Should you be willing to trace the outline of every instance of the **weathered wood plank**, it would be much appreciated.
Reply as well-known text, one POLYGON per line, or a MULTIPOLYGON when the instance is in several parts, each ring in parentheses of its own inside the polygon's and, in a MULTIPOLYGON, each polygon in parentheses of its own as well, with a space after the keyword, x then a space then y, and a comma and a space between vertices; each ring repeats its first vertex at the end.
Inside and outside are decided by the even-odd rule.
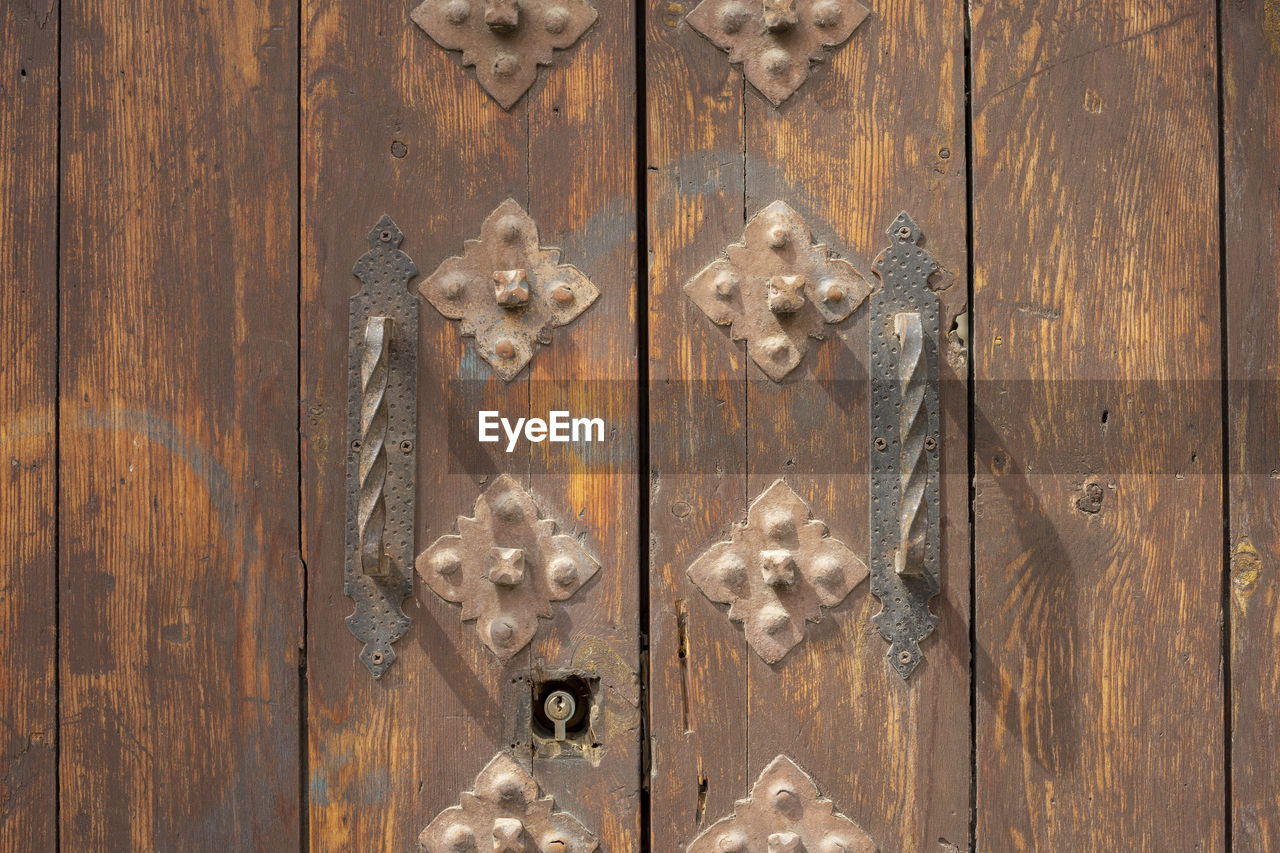
POLYGON ((1229 384, 1231 565, 1231 750, 1233 843, 1238 850, 1266 850, 1280 847, 1280 684, 1280 584, 1276 570, 1280 562, 1280 301, 1275 282, 1280 278, 1280 201, 1276 192, 1275 165, 1280 159, 1280 13, 1280 4, 1260 2, 1222 3, 1225 231, 1227 368, 1229 384))
POLYGON ((0 482, 0 724, 0 850, 21 853, 54 849, 56 834, 56 663, 55 424, 57 354, 57 195, 58 15, 54 1, 12 7, 0 22, 0 54, 7 59, 0 80, 3 103, 0 113, 0 199, 0 338, 7 348, 0 371, 0 446, 9 473, 0 482))
POLYGON ((652 2, 647 5, 646 30, 649 311, 650 540, 648 568, 650 596, 650 850, 680 850, 705 827, 728 814, 748 789, 745 657, 751 653, 740 629, 687 578, 686 569, 710 545, 729 537, 731 525, 745 514, 745 353, 723 327, 715 326, 685 294, 683 284, 740 237, 743 224, 743 81, 716 47, 683 22, 694 3, 652 2))
MULTIPOLYGON (((461 253, 464 240, 477 237, 484 217, 508 196, 528 205, 527 122, 523 101, 507 114, 476 84, 474 73, 436 45, 409 18, 410 7, 394 4, 372 7, 356 1, 306 4, 303 49, 303 407, 304 550, 309 578, 308 703, 310 842, 313 850, 415 850, 417 835, 438 812, 456 803, 488 760, 508 742, 502 705, 508 672, 479 641, 474 622, 462 623, 458 606, 440 600, 416 577, 414 597, 403 604, 413 624, 396 646, 397 662, 376 682, 357 658, 360 646, 343 621, 354 607, 343 591, 347 378, 347 301, 360 287, 350 268, 367 247, 366 232, 383 213, 391 214, 406 235, 401 249, 413 258, 421 274, 409 283, 414 291, 443 259, 461 253)), ((418 484, 416 551, 454 530, 458 515, 471 515, 477 494, 503 471, 527 482, 528 451, 512 457, 491 444, 454 458, 475 434, 474 409, 482 406, 516 416, 528 415, 528 388, 524 373, 509 385, 496 378, 468 339, 423 298, 420 308, 418 372, 418 484)), ((509 668, 513 672, 528 658, 517 656, 509 668)))
MULTIPOLYGON (((776 665, 749 655, 750 777, 783 752, 803 765, 837 806, 872 836, 881 850, 969 849, 969 572, 966 355, 959 339, 947 336, 954 317, 965 310, 964 20, 960 4, 874 3, 872 14, 779 110, 752 92, 747 99, 747 215, 780 198, 805 217, 818 241, 849 260, 872 283, 871 261, 889 243, 884 231, 900 210, 909 210, 926 234, 925 247, 945 269, 932 281, 942 292, 940 365, 941 401, 943 588, 930 607, 941 618, 935 632, 922 646, 926 659, 905 684, 885 659, 887 646, 869 620, 881 608, 864 581, 816 624, 809 624, 806 639, 776 665)), ((866 303, 821 342, 812 342, 806 359, 781 383, 774 383, 753 363, 749 364, 748 418, 750 493, 754 497, 781 476, 808 502, 814 515, 866 562, 868 558, 868 309, 866 303)))
POLYGON ((1010 850, 1094 848, 1106 838, 1140 849, 1218 849, 1224 841, 1221 645, 1222 522, 1217 191, 1214 21, 1212 5, 1188 2, 1094 6, 1052 2, 1031 5, 979 2, 972 5, 973 131, 973 254, 975 289, 976 468, 977 840, 978 848, 1010 850))
MULTIPOLYGON (((418 832, 440 811, 454 804, 495 752, 506 749, 530 764, 527 694, 511 686, 533 667, 568 668, 587 659, 621 662, 610 685, 612 723, 636 716, 636 651, 635 465, 577 472, 566 466, 570 455, 543 448, 535 462, 524 442, 514 453, 476 441, 476 411, 491 408, 510 418, 538 415, 563 398, 551 379, 623 379, 634 374, 633 290, 635 252, 629 235, 634 219, 629 19, 617 10, 601 9, 601 19, 576 46, 562 53, 511 111, 503 111, 453 55, 438 48, 398 6, 374 10, 351 2, 312 4, 305 40, 304 343, 306 551, 310 573, 310 777, 312 846, 317 849, 413 849, 418 832), (414 289, 446 258, 459 253, 492 209, 509 196, 527 208, 541 228, 541 243, 563 248, 562 262, 577 264, 603 291, 595 305, 536 352, 531 366, 507 384, 476 354, 474 342, 423 299, 419 346, 418 551, 449 532, 498 474, 509 473, 532 491, 566 532, 585 534, 585 545, 604 565, 600 575, 543 621, 532 646, 504 665, 480 642, 474 622, 462 623, 459 606, 439 600, 419 578, 406 610, 413 621, 391 670, 375 683, 356 658, 358 647, 342 620, 352 607, 342 593, 346 300, 359 287, 348 270, 365 247, 364 233, 383 211, 392 214, 407 235, 403 247, 421 270, 414 289), (566 140, 576 148, 566 169, 566 140)), ((543 789, 602 838, 602 849, 633 849, 638 825, 638 719, 611 730, 599 767, 588 770, 579 762, 539 761, 533 770, 543 789), (599 773, 599 785, 571 779, 582 772, 599 773)), ((635 399, 613 395, 604 381, 566 391, 620 429, 607 446, 632 462, 635 440, 635 399)))
POLYGON ((564 523, 563 532, 576 532, 602 565, 601 573, 569 600, 555 606, 553 621, 543 621, 531 647, 534 666, 596 673, 600 713, 598 761, 535 759, 535 776, 556 798, 557 807, 575 815, 598 835, 601 851, 640 851, 641 743, 639 604, 642 544, 638 507, 642 474, 637 467, 638 430, 636 309, 637 305, 635 31, 634 6, 599 3, 600 19, 572 55, 565 55, 529 99, 530 209, 540 226, 543 244, 562 248, 561 260, 579 267, 602 291, 596 302, 570 326, 556 330, 552 345, 539 351, 530 368, 531 409, 538 418, 557 408, 578 417, 601 417, 607 426, 604 444, 537 444, 533 449, 531 481, 536 492, 547 497, 564 523))
POLYGON ((61 843, 69 849, 288 849, 299 844, 297 653, 301 642, 296 415, 296 19, 291 3, 236 0, 196 10, 164 2, 133 0, 115 4, 79 2, 64 6, 61 75, 71 83, 62 96, 60 601, 61 669, 61 843))

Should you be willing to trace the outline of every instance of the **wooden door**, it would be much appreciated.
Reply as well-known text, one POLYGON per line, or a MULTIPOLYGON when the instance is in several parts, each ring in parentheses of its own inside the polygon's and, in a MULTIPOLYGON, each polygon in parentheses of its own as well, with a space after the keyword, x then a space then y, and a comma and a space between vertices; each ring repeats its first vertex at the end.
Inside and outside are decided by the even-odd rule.
POLYGON ((1280 11, 1268 0, 1070 3, 807 0, 781 0, 277 0, 196 5, 151 1, 25 0, 0 20, 0 328, 0 448, 0 851, 89 850, 939 850, 1280 850, 1280 408, 1275 361, 1280 350, 1280 11), (868 573, 876 530, 872 415, 885 324, 871 314, 902 212, 912 241, 938 265, 937 430, 937 623, 904 678, 874 620, 882 605, 868 573), (480 441, 482 412, 514 422, 561 412, 583 420, 583 438, 480 441), (372 617, 403 632, 365 647, 347 624, 361 590, 396 590, 412 590, 372 617), (366 569, 392 579, 368 583, 360 544, 384 511, 398 528, 366 569), (410 313, 370 326, 372 292, 391 281, 410 313), (548 714, 569 699, 578 709, 560 732, 548 714))

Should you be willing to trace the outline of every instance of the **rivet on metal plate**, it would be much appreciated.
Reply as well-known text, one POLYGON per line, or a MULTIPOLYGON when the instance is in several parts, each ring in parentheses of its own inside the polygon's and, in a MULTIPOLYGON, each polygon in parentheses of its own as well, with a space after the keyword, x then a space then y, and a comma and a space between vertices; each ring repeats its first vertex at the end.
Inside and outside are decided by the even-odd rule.
POLYGON ((905 211, 885 230, 892 243, 872 263, 883 284, 871 297, 870 342, 871 381, 870 428, 873 449, 870 474, 871 590, 883 606, 872 620, 890 647, 886 657, 905 680, 923 660, 920 645, 938 623, 927 604, 940 588, 939 453, 938 375, 939 301, 927 282, 939 266, 919 244, 923 234, 905 211))
POLYGON ((811 62, 822 61, 825 47, 834 47, 846 41, 869 14, 869 10, 856 0, 704 0, 685 18, 690 26, 727 52, 731 63, 742 63, 747 80, 776 107, 789 98, 808 78, 811 62))
POLYGON ((500 660, 507 661, 529 642, 537 631, 538 618, 552 618, 550 602, 567 600, 599 570, 599 564, 571 534, 555 534, 556 521, 540 518, 538 508, 532 497, 510 476, 503 474, 476 500, 473 517, 458 517, 458 534, 443 535, 416 558, 417 572, 441 599, 462 605, 462 620, 476 620, 480 639, 500 660))
POLYGON ((516 201, 509 199, 497 207, 481 226, 480 240, 465 240, 463 255, 448 258, 421 284, 421 292, 444 317, 461 321, 461 335, 475 337, 477 351, 504 381, 514 378, 533 357, 536 343, 549 344, 553 328, 571 323, 600 296, 597 287, 575 266, 559 263, 559 249, 540 246, 537 225, 516 201))
POLYGON ((554 50, 568 50, 597 20, 597 11, 584 0, 425 0, 411 12, 411 19, 445 50, 461 50, 464 66, 475 66, 478 83, 505 109, 509 109, 535 82, 538 65, 551 65, 554 50))
POLYGON ((498 853, 523 853, 527 850, 552 851, 567 853, 591 853, 598 848, 597 839, 581 822, 568 813, 555 811, 553 797, 540 797, 537 783, 529 771, 507 753, 498 753, 476 777, 472 791, 461 794, 460 804, 441 811, 420 834, 418 839, 419 849, 425 853, 465 853, 469 851, 494 851, 498 853))
POLYGON ((377 678, 396 660, 392 644, 404 634, 409 623, 400 606, 412 590, 416 415, 416 368, 418 299, 407 283, 418 272, 412 260, 398 248, 404 236, 389 216, 383 216, 368 234, 370 249, 356 262, 353 272, 364 286, 349 302, 348 377, 348 452, 346 478, 346 528, 345 593, 355 601, 355 611, 345 620, 353 634, 365 644, 359 658, 377 678))
POLYGON ((832 257, 825 245, 813 243, 809 226, 789 205, 777 200, 756 214, 745 226, 742 242, 729 245, 725 256, 712 262, 685 285, 685 291, 716 325, 729 325, 733 340, 745 340, 752 359, 773 381, 780 381, 800 363, 807 351, 809 338, 822 339, 826 334, 825 325, 843 321, 866 299, 871 287, 847 261, 832 257))
POLYGON ((796 851, 813 851, 817 853, 875 853, 877 847, 871 837, 848 817, 835 811, 832 801, 823 797, 814 781, 790 758, 779 754, 762 772, 753 786, 749 798, 735 802, 733 814, 711 825, 688 845, 686 853, 724 853, 766 850, 770 853, 792 853, 796 851))
POLYGON ((867 567, 845 544, 829 536, 825 524, 811 518, 808 505, 780 478, 750 505, 745 524, 734 526, 730 540, 713 544, 688 567, 689 577, 710 601, 729 605, 728 618, 743 623, 747 642, 769 664, 777 663, 805 637, 805 621, 820 622, 823 607, 835 607, 867 576, 867 567))

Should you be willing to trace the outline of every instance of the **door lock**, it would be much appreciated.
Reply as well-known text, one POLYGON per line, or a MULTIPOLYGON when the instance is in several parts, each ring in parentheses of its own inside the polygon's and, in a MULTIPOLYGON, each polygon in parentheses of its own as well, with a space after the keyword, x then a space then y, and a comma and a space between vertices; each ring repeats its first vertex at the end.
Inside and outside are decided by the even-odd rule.
POLYGON ((543 706, 547 716, 552 722, 554 726, 555 740, 560 741, 566 740, 566 722, 576 714, 577 706, 576 702, 571 694, 564 690, 556 690, 547 696, 543 706))

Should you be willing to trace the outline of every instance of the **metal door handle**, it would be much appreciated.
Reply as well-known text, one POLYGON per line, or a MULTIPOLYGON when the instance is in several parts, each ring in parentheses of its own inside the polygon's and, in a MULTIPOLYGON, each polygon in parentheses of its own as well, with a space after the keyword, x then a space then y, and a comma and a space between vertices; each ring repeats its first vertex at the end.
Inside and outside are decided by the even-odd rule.
POLYGON ((418 272, 412 260, 398 248, 404 236, 394 222, 384 215, 368 234, 370 249, 357 262, 353 270, 364 286, 349 302, 348 373, 348 442, 346 489, 345 593, 355 602, 355 611, 346 618, 349 629, 364 645, 359 658, 376 678, 396 659, 391 645, 404 634, 410 622, 402 610, 402 601, 412 593, 414 526, 418 300, 407 284, 418 272))
POLYGON ((385 486, 387 474, 386 438, 388 425, 386 396, 389 368, 389 346, 395 323, 390 317, 375 316, 369 318, 365 328, 361 366, 361 399, 359 460, 358 464, 360 481, 358 511, 359 539, 362 571, 368 576, 387 577, 388 565, 383 546, 386 516, 385 486))
POLYGON ((892 243, 872 264, 883 285, 871 298, 870 347, 872 378, 870 409, 871 444, 870 459, 871 592, 881 601, 882 609, 872 620, 890 646, 888 658, 896 670, 905 680, 923 659, 919 644, 933 631, 938 619, 929 611, 928 600, 940 590, 938 407, 938 298, 926 283, 938 266, 919 244, 922 234, 910 216, 903 211, 887 231, 892 243))

